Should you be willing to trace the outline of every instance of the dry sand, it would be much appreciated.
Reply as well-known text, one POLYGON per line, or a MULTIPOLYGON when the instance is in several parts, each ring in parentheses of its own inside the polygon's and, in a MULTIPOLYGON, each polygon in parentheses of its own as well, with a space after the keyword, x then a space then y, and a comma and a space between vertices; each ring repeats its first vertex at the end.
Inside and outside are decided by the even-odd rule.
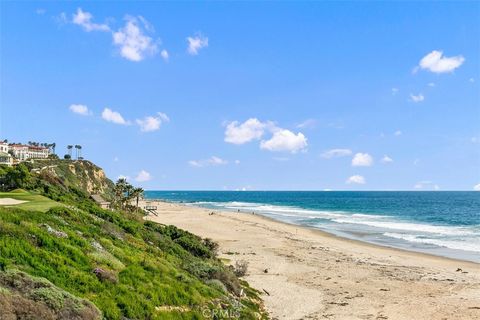
POLYGON ((158 202, 158 216, 148 216, 150 220, 177 226, 200 236, 214 239, 220 243, 220 257, 227 259, 232 263, 238 260, 245 260, 249 262, 248 274, 245 278, 251 286, 259 290, 272 319, 480 319, 480 264, 461 261, 372 245, 333 236, 323 232, 278 222, 256 215, 244 213, 216 212, 212 216, 209 210, 168 203, 158 202))
POLYGON ((5 206, 13 205, 17 205, 22 203, 29 202, 27 201, 18 200, 11 198, 0 198, 0 205, 7 205, 5 206))

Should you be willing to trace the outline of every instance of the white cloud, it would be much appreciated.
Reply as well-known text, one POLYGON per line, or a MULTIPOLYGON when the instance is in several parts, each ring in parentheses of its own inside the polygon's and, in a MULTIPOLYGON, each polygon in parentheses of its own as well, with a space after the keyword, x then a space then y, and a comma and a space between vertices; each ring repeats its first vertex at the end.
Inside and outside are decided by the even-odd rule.
POLYGON ((260 122, 257 118, 251 118, 241 124, 237 121, 233 121, 226 126, 225 135, 224 141, 229 143, 236 144, 243 144, 251 141, 260 139, 263 135, 265 130, 268 124, 260 122))
POLYGON ((435 87, 435 83, 431 82, 427 84, 429 85, 427 86, 431 87, 435 87))
POLYGON ((272 136, 270 139, 261 141, 260 148, 271 151, 288 151, 295 153, 301 150, 305 150, 307 146, 307 138, 300 132, 296 134, 289 130, 277 127, 272 121, 262 122, 255 118, 251 118, 243 123, 235 121, 226 124, 225 137, 223 141, 234 144, 243 144, 255 140, 260 140, 264 135, 266 131, 271 132, 272 136))
POLYGON ((146 56, 155 54, 158 50, 158 47, 151 37, 145 34, 143 27, 146 31, 153 29, 144 18, 140 16, 138 17, 127 16, 125 26, 117 31, 113 33, 113 43, 120 48, 120 55, 128 60, 137 62, 143 60, 146 56))
POLYGON ((457 68, 461 66, 466 59, 461 55, 450 57, 443 56, 443 52, 435 50, 425 56, 420 60, 418 68, 424 69, 436 73, 442 73, 453 72, 457 68))
POLYGON ((233 162, 237 165, 238 165, 242 162, 240 160, 236 160, 233 162))
POLYGON ((151 174, 145 170, 141 170, 138 174, 135 179, 138 182, 145 182, 151 180, 152 178, 151 174))
POLYGON ((166 61, 170 60, 169 59, 169 54, 167 50, 163 49, 160 53, 161 57, 166 61))
POLYGON ((127 125, 130 123, 124 119, 120 113, 112 110, 108 108, 105 108, 102 113, 102 118, 105 120, 116 124, 127 125))
POLYGON ((398 136, 402 135, 402 131, 400 130, 398 130, 394 132, 395 137, 396 136, 398 136))
MULTIPOLYGON (((191 166, 201 168, 199 167, 214 166, 224 165, 228 164, 228 161, 215 156, 213 156, 208 159, 200 160, 191 160, 187 163, 191 166)), ((239 161, 237 160, 236 159, 235 163, 238 164, 236 161, 239 161)))
POLYGON ((352 166, 371 166, 373 163, 373 158, 367 153, 356 153, 351 162, 352 166))
POLYGON ((389 163, 393 162, 393 159, 387 155, 384 155, 384 156, 381 160, 382 163, 389 163))
POLYGON ((321 154, 321 157, 328 159, 339 157, 341 157, 348 156, 352 154, 352 151, 349 149, 332 149, 327 151, 326 151, 321 154))
POLYGON ((414 185, 414 189, 421 190, 439 190, 440 188, 439 186, 431 181, 419 181, 414 185))
POLYGON ((366 184, 366 181, 364 177, 360 175, 353 175, 346 180, 346 184, 366 184))
POLYGON ((201 35, 197 35, 193 37, 187 37, 188 44, 188 48, 187 50, 189 54, 194 55, 198 55, 199 50, 205 47, 208 47, 208 38, 201 35))
POLYGON ((36 13, 39 15, 44 15, 46 13, 46 9, 41 8, 37 8, 39 9, 36 9, 36 13))
POLYGON ((474 192, 475 191, 480 191, 480 183, 478 184, 473 187, 474 192))
POLYGON ((399 91, 399 89, 394 87, 394 88, 391 89, 392 93, 392 95, 396 95, 399 91))
POLYGON ((73 104, 69 106, 69 110, 77 114, 84 115, 82 116, 87 116, 92 114, 91 112, 86 105, 78 104, 73 104))
POLYGON ((471 78, 470 77, 469 82, 474 83, 475 81, 475 79, 474 78, 471 78))
POLYGON ((143 119, 137 119, 136 122, 140 127, 141 132, 150 132, 155 131, 159 129, 162 123, 170 121, 167 115, 159 112, 156 116, 148 116, 143 119))
POLYGON ((318 122, 314 119, 308 119, 296 125, 297 128, 304 129, 310 129, 315 127, 317 123, 318 122))
POLYGON ((91 13, 83 11, 81 8, 78 8, 76 14, 75 12, 72 16, 72 23, 81 26, 84 30, 88 32, 95 31, 106 31, 104 32, 110 31, 110 27, 106 24, 100 24, 94 23, 92 22, 93 16, 91 13))
POLYGON ((424 101, 425 98, 423 94, 419 93, 418 95, 410 94, 410 101, 417 103, 420 102, 424 101))
POLYGON ((279 129, 274 132, 272 137, 268 140, 261 141, 260 148, 271 151, 288 151, 294 153, 306 149, 307 145, 307 140, 305 136, 300 132, 296 134, 286 129, 279 129))

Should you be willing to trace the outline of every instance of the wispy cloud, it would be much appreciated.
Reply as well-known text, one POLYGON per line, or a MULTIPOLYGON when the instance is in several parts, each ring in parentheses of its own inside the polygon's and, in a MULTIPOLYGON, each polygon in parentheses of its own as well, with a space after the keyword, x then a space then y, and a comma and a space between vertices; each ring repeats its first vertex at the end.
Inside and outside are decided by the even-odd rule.
POLYGON ((160 56, 166 61, 170 60, 169 59, 169 54, 167 50, 163 49, 160 53, 160 56))
POLYGON ((260 148, 269 151, 285 151, 293 153, 297 153, 299 151, 305 151, 307 146, 307 139, 302 132, 295 133, 289 130, 278 127, 272 121, 262 122, 255 118, 251 118, 242 123, 235 121, 226 124, 225 136, 224 141, 229 143, 241 145, 254 140, 260 140, 268 130, 272 135, 269 139, 263 140, 260 143, 260 148))
POLYGON ((459 67, 464 63, 465 59, 464 57, 460 55, 449 57, 444 56, 442 51, 434 50, 423 57, 420 61, 418 66, 414 70, 415 73, 418 69, 423 69, 435 73, 445 73, 452 72, 459 67))
POLYGON ((162 123, 168 122, 170 120, 168 116, 164 113, 158 112, 156 116, 148 116, 142 119, 137 119, 136 122, 140 127, 141 132, 149 132, 156 131, 161 128, 162 123))
POLYGON ((480 191, 480 183, 478 184, 476 184, 473 188, 474 191, 480 191))
POLYGON ((387 155, 384 155, 384 156, 381 160, 382 163, 389 163, 393 162, 393 159, 387 155))
POLYGON ((315 128, 317 124, 317 120, 315 119, 306 119, 306 120, 296 125, 297 128, 304 129, 310 129, 315 128))
POLYGON ((124 27, 113 33, 113 43, 119 48, 121 56, 131 61, 136 61, 134 62, 142 61, 145 57, 153 55, 158 52, 158 45, 152 38, 146 34, 146 31, 151 30, 151 27, 145 19, 140 16, 136 17, 130 16, 125 16, 125 23, 124 27))
POLYGON ((420 93, 416 95, 412 94, 410 94, 410 101, 415 102, 413 103, 418 103, 424 101, 425 99, 424 95, 421 93, 420 93))
MULTIPOLYGON (((213 156, 208 159, 196 160, 191 160, 187 162, 190 166, 199 168, 203 167, 212 166, 217 166, 224 165, 228 164, 228 161, 223 159, 216 156, 213 156)), ((234 162, 239 165, 239 162, 237 163, 238 160, 234 162)))
POLYGON ((88 32, 95 31, 102 31, 106 32, 110 31, 110 27, 106 24, 101 24, 95 23, 91 20, 93 20, 93 16, 91 13, 84 11, 80 8, 78 8, 76 14, 75 12, 72 16, 72 23, 81 26, 84 30, 88 32))
POLYGON ((74 113, 85 116, 91 115, 92 113, 88 108, 86 105, 78 104, 72 104, 69 106, 69 110, 74 113))
POLYGON ((366 180, 363 176, 359 175, 352 175, 354 176, 350 176, 346 181, 346 184, 366 184, 366 180))
POLYGON ((126 121, 120 113, 112 110, 109 108, 105 108, 102 113, 102 119, 103 119, 108 122, 111 122, 117 124, 124 125, 128 125, 130 121, 126 121))
POLYGON ((271 151, 285 151, 293 153, 297 153, 299 151, 306 150, 307 144, 307 138, 301 133, 295 133, 289 130, 285 129, 279 129, 274 132, 272 137, 268 140, 261 141, 260 148, 271 151))
POLYGON ((237 122, 239 121, 234 121, 227 124, 225 132, 225 136, 224 141, 229 143, 236 144, 243 144, 249 142, 253 140, 259 140, 263 135, 267 126, 272 125, 268 123, 263 123, 256 118, 251 118, 242 123, 237 122))
POLYGON ((209 42, 208 38, 200 34, 191 37, 187 37, 188 46, 187 48, 187 52, 191 55, 198 55, 200 49, 207 47, 208 47, 209 43, 209 42))
POLYGON ((145 170, 141 170, 134 179, 138 182, 143 182, 150 181, 152 178, 151 174, 147 171, 145 170))
POLYGON ((343 157, 348 156, 352 154, 352 151, 349 149, 333 149, 323 152, 321 155, 322 158, 330 159, 332 158, 343 157))
POLYGON ((373 157, 367 153, 356 153, 351 162, 352 166, 366 166, 366 167, 374 165, 373 164, 373 157))

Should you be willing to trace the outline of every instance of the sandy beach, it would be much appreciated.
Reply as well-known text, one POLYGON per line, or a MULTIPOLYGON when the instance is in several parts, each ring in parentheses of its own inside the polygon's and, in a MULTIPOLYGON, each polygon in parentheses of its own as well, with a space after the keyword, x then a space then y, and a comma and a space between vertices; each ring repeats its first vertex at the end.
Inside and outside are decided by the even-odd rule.
POLYGON ((249 262, 248 274, 244 277, 251 285, 262 293, 266 308, 274 319, 480 319, 480 264, 450 259, 373 245, 337 237, 317 230, 285 224, 257 215, 245 213, 219 212, 164 202, 156 202, 158 216, 150 215, 147 219, 165 224, 171 224, 187 230, 202 237, 212 238, 220 244, 219 257, 232 264, 239 260, 245 260, 249 262))

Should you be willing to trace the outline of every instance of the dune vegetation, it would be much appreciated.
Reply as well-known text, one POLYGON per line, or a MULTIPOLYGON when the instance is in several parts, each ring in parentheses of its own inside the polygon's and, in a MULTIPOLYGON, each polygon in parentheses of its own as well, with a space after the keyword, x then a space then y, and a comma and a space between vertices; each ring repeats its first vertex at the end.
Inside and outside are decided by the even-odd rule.
POLYGON ((217 319, 237 317, 243 319, 266 318, 256 291, 248 287, 247 283, 239 279, 232 268, 225 265, 216 257, 217 244, 209 239, 204 239, 175 227, 143 221, 143 213, 105 210, 98 207, 85 192, 70 184, 56 182, 56 178, 38 174, 27 173, 14 187, 27 189, 1 193, 0 197, 30 200, 17 206, 0 207, 0 306, 9 306, 14 296, 18 303, 25 304, 25 308, 11 308, 10 312, 20 318, 29 310, 34 314, 33 304, 44 311, 48 319, 217 319), (49 284, 40 286, 31 283, 39 282, 49 284), (18 277, 28 280, 17 281, 18 277))

